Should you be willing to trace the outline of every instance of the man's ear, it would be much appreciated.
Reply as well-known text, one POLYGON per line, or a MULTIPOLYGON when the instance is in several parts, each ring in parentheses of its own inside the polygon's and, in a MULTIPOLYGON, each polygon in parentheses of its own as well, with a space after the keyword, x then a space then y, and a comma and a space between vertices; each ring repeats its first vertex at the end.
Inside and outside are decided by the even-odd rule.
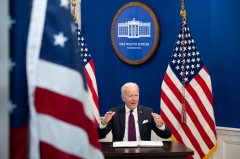
POLYGON ((124 101, 124 97, 125 96, 121 95, 122 100, 124 101))

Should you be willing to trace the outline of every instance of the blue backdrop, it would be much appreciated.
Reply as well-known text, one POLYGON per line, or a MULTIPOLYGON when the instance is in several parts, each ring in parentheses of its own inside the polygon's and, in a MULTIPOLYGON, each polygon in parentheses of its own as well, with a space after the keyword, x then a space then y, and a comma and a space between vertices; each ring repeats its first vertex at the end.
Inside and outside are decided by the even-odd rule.
MULTIPOLYGON (((81 7, 81 28, 95 64, 97 82, 100 106, 100 114, 103 115, 111 108, 123 104, 120 90, 122 85, 127 82, 134 82, 138 84, 140 88, 140 104, 147 106, 152 107, 156 113, 160 113, 160 92, 162 81, 168 65, 181 25, 181 18, 179 14, 181 7, 180 0, 139 0, 151 8, 155 13, 158 19, 161 30, 161 38, 158 50, 152 58, 142 65, 133 66, 122 61, 116 54, 111 43, 111 27, 113 19, 118 10, 125 4, 133 1, 125 0, 83 0, 81 7)), ((187 12, 187 22, 198 49, 209 72, 212 79, 215 118, 217 126, 240 128, 240 115, 238 115, 240 111, 239 98, 240 82, 240 66, 239 62, 240 57, 238 49, 240 33, 240 20, 239 16, 240 10, 240 1, 236 0, 193 0, 185 0, 185 8, 187 12)))

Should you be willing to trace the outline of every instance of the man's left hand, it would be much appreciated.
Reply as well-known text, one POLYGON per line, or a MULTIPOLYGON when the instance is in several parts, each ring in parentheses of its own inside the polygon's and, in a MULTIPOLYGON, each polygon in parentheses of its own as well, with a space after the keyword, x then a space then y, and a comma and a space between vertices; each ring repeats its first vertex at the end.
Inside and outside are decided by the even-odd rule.
POLYGON ((162 127, 163 125, 163 124, 161 116, 155 113, 151 113, 157 126, 158 127, 162 127))

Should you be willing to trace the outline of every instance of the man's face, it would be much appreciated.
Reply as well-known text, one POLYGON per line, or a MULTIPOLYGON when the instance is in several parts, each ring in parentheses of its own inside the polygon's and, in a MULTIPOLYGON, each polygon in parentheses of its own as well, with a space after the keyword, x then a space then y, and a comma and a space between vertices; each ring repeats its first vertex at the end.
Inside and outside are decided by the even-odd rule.
POLYGON ((139 100, 139 91, 137 86, 127 86, 124 91, 122 95, 122 99, 125 103, 128 108, 132 110, 136 108, 138 104, 139 100))

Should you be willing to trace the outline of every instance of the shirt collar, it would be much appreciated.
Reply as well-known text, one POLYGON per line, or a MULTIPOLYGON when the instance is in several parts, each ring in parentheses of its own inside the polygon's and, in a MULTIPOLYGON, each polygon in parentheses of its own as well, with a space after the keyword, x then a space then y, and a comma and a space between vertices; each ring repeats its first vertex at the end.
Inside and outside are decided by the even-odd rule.
MULTIPOLYGON (((131 112, 130 111, 130 109, 125 105, 126 114, 127 113, 131 112)), ((132 111, 136 113, 137 111, 137 107, 132 111)))

